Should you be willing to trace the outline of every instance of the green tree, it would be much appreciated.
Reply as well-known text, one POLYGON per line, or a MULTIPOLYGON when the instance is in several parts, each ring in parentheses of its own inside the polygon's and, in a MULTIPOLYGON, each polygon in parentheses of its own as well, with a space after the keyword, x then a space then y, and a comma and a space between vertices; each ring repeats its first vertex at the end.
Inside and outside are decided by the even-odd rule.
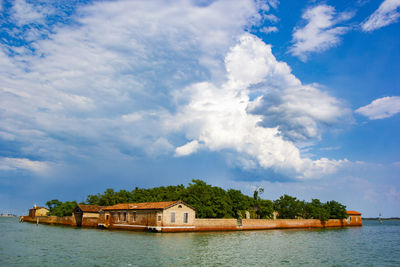
POLYGON ((274 201, 274 205, 275 209, 278 213, 278 218, 285 219, 293 219, 297 218, 300 214, 300 206, 299 202, 296 198, 285 194, 285 195, 280 197, 279 199, 274 201))
POLYGON ((327 202, 326 205, 329 211, 331 220, 332 219, 342 219, 347 218, 346 208, 347 207, 333 200, 327 202))
POLYGON ((76 207, 77 206, 77 202, 75 201, 67 201, 63 203, 63 202, 56 200, 53 200, 46 202, 46 204, 49 208, 49 215, 54 216, 62 217, 63 216, 71 216, 73 211, 76 207))

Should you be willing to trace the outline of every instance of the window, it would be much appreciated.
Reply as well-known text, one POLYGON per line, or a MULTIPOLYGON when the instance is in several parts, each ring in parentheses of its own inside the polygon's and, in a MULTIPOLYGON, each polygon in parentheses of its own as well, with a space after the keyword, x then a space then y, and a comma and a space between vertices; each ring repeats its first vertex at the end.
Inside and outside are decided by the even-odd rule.
POLYGON ((109 215, 107 213, 106 218, 106 220, 109 220, 109 215))
POLYGON ((121 213, 118 213, 118 221, 121 221, 121 213))
POLYGON ((178 205, 178 208, 182 208, 182 205, 178 205))
POLYGON ((175 212, 171 212, 171 223, 175 223, 175 212))
POLYGON ((158 221, 161 221, 161 215, 158 215, 158 221))
POLYGON ((136 221, 136 211, 134 211, 133 214, 133 221, 136 221))
POLYGON ((126 221, 127 217, 127 213, 125 211, 123 214, 123 221, 126 221))
POLYGON ((186 211, 184 214, 184 223, 188 223, 188 214, 186 211))

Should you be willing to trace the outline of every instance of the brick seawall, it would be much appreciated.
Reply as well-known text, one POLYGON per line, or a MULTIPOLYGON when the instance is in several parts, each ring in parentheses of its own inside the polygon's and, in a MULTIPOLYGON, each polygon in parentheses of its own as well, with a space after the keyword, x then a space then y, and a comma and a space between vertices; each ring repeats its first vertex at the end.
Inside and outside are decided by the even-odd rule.
MULTIPOLYGON (((346 220, 332 219, 325 222, 315 219, 279 219, 275 220, 261 219, 245 219, 241 220, 231 219, 195 219, 194 226, 184 227, 167 227, 160 231, 165 232, 201 231, 230 231, 253 230, 281 229, 298 228, 314 228, 337 227, 358 226, 362 226, 362 221, 360 216, 359 220, 346 220)), ((72 216, 59 217, 53 216, 42 216, 33 218, 28 216, 23 216, 21 221, 36 223, 37 221, 40 223, 61 225, 76 226, 75 218, 72 216)), ((98 218, 84 218, 82 221, 82 226, 87 227, 98 227, 98 218)), ((147 230, 147 226, 139 227, 131 227, 128 225, 112 225, 108 228, 113 229, 147 230)))

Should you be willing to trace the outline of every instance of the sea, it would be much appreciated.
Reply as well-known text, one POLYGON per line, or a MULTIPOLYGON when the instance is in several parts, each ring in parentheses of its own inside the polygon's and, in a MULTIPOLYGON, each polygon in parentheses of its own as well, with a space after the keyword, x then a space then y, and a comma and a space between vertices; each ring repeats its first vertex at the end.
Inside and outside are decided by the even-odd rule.
POLYGON ((0 218, 0 266, 400 266, 400 221, 369 221, 365 220, 362 227, 319 229, 298 229, 247 231, 173 233, 158 233, 92 229, 24 223, 19 223, 18 218, 0 218))

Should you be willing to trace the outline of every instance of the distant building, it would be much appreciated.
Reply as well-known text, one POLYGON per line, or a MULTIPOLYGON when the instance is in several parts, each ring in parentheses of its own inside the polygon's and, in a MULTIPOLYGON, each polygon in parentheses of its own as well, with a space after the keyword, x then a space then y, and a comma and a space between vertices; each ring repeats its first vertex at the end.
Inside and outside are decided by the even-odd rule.
POLYGON ((86 225, 85 221, 89 221, 89 219, 94 219, 98 220, 100 214, 100 210, 104 207, 100 206, 94 205, 86 205, 80 204, 74 209, 73 214, 75 218, 76 225, 79 226, 86 225))
POLYGON ((44 207, 39 207, 35 205, 34 206, 33 208, 29 210, 29 217, 34 218, 40 216, 47 216, 47 215, 49 211, 50 210, 44 207))
POLYGON ((194 229, 195 213, 195 209, 188 205, 182 201, 168 201, 166 202, 131 203, 124 203, 106 207, 101 210, 100 215, 99 225, 106 227, 112 226, 112 228, 133 229, 141 230, 145 229, 164 232, 171 231, 191 231, 194 229))
POLYGON ((356 211, 346 211, 347 215, 348 215, 347 222, 353 224, 357 224, 362 222, 361 213, 356 211))

